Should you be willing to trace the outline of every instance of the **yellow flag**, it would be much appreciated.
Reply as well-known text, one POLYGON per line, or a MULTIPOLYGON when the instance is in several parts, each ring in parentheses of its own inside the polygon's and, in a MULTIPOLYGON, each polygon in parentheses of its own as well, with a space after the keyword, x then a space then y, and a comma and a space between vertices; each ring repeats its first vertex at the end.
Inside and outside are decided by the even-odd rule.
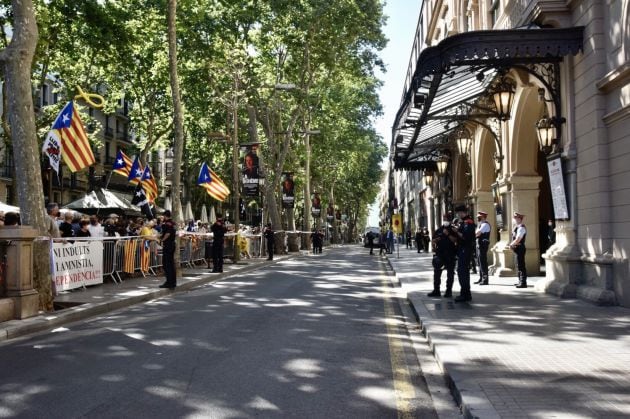
POLYGON ((402 219, 401 214, 396 214, 392 215, 392 220, 393 232, 397 234, 402 234, 402 219))

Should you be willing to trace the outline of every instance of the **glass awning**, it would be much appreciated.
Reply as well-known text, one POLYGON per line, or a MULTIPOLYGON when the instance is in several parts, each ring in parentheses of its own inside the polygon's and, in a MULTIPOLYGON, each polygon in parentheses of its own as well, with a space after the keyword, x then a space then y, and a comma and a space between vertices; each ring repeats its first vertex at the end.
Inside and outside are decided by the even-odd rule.
POLYGON ((445 140, 458 123, 452 124, 464 115, 474 114, 478 118, 488 118, 493 114, 492 104, 478 105, 499 70, 521 65, 560 62, 564 56, 577 53, 583 49, 583 27, 557 29, 537 28, 466 32, 448 37, 435 46, 423 49, 416 63, 410 63, 410 67, 416 67, 411 80, 407 80, 408 89, 404 93, 401 105, 394 121, 392 149, 395 168, 417 170, 433 167, 441 149, 445 148, 445 140))

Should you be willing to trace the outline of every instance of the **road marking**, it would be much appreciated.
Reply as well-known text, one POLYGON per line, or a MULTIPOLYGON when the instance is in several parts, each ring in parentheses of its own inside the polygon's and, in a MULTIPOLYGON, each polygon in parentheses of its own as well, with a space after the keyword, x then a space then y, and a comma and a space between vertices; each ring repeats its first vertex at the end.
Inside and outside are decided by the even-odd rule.
POLYGON ((400 333, 398 325, 395 319, 395 311, 391 300, 392 296, 389 286, 389 281, 385 275, 381 272, 381 283, 384 290, 384 309, 393 378, 398 413, 398 417, 406 419, 414 417, 412 407, 410 402, 416 395, 414 386, 411 380, 411 375, 407 366, 403 343, 398 335, 400 333))

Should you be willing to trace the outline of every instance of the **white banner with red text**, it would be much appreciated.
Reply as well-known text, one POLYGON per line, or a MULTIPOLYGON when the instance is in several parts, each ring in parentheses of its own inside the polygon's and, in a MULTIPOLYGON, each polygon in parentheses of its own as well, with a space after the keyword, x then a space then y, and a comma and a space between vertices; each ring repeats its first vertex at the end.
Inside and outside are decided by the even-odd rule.
POLYGON ((52 246, 52 279, 56 292, 79 288, 85 286, 94 285, 103 283, 103 242, 96 240, 94 241, 75 241, 74 243, 66 242, 54 242, 52 246))

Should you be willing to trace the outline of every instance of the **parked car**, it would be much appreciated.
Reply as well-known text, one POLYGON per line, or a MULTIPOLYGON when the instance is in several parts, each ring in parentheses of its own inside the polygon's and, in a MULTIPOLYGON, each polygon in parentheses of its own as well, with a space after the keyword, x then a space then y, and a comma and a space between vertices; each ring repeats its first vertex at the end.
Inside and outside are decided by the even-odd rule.
POLYGON ((371 232, 374 237, 373 243, 375 248, 378 248, 380 245, 380 228, 376 227, 367 227, 363 235, 363 239, 364 247, 368 247, 368 243, 367 236, 368 232, 371 232))

